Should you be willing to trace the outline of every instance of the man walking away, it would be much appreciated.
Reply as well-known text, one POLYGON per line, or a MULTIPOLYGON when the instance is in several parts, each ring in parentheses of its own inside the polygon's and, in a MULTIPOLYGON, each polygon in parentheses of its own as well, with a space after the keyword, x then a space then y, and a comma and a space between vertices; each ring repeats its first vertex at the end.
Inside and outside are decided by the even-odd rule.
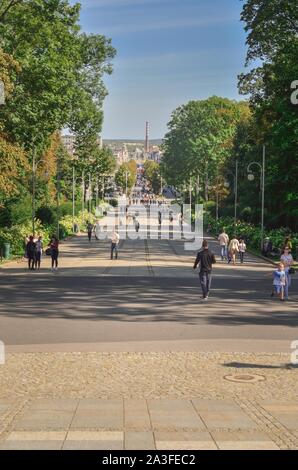
POLYGON ((87 229, 88 234, 88 238, 89 242, 91 242, 93 227, 94 229, 93 224, 90 223, 92 222, 88 222, 87 229))
POLYGON ((135 220, 135 229, 138 234, 140 228, 140 224, 137 218, 135 220))
POLYGON ((36 242, 36 269, 40 269, 41 263, 41 259, 43 247, 42 237, 40 236, 39 236, 37 241, 36 242))
POLYGON ((118 247, 120 239, 120 237, 116 230, 112 233, 111 238, 111 259, 113 259, 113 256, 115 250, 115 258, 118 259, 118 247))
POLYGON ((35 266, 36 250, 36 244, 34 241, 34 237, 32 236, 30 236, 27 244, 26 249, 28 260, 28 269, 33 270, 34 270, 35 266))
POLYGON ((218 240, 220 245, 221 253, 221 258, 223 262, 224 258, 228 259, 227 258, 227 249, 229 242, 229 238, 225 231, 225 229, 223 229, 222 233, 219 235, 218 240))
POLYGON ((208 300, 211 284, 211 279, 212 265, 216 263, 215 255, 209 250, 208 245, 208 241, 203 239, 202 248, 198 253, 194 264, 193 269, 197 268, 198 264, 200 264, 200 269, 199 276, 204 300, 208 300))

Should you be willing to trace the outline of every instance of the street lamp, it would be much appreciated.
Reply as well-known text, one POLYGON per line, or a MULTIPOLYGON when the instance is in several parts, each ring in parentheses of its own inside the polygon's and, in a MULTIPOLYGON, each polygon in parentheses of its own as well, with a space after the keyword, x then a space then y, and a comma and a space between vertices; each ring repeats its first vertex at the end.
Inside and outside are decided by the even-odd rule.
POLYGON ((125 174, 126 187, 126 191, 125 194, 127 198, 128 183, 128 177, 130 176, 130 172, 126 171, 125 174))
POLYGON ((84 212, 84 172, 82 172, 82 177, 76 177, 75 174, 75 168, 73 165, 73 169, 72 188, 72 220, 73 230, 74 232, 74 228, 75 222, 74 224, 75 212, 75 194, 76 182, 79 180, 81 180, 82 184, 82 216, 84 212))
POLYGON ((266 147, 267 146, 263 145, 263 158, 262 165, 258 162, 252 162, 248 165, 247 169, 248 175, 248 179, 249 181, 253 181, 255 177, 251 170, 252 165, 257 165, 260 169, 260 188, 262 192, 262 198, 261 219, 261 249, 263 248, 264 234, 264 216, 265 194, 265 169, 266 151, 266 147))
POLYGON ((35 207, 36 203, 35 199, 36 195, 36 174, 39 163, 40 164, 45 162, 44 158, 36 162, 36 151, 34 148, 33 152, 32 167, 32 231, 33 237, 35 234, 35 214, 36 210, 35 207))
MULTIPOLYGON (((227 176, 229 174, 233 176, 234 180, 234 193, 235 197, 234 206, 234 223, 236 224, 237 219, 237 215, 238 195, 238 167, 239 163, 238 160, 236 160, 235 165, 235 173, 231 171, 226 172, 227 176)), ((227 189, 229 186, 229 182, 227 181, 225 181, 224 185, 227 189)))
POLYGON ((192 179, 190 176, 189 185, 189 192, 190 208, 190 214, 192 210, 192 189, 193 191, 192 183, 192 179))

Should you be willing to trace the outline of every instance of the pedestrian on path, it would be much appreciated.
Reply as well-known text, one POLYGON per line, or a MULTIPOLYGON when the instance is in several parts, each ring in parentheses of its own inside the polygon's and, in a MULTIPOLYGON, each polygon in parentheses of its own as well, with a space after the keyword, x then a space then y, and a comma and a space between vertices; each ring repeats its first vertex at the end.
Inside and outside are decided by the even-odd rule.
POLYGON ((116 230, 114 230, 111 236, 111 260, 113 260, 114 256, 114 250, 115 252, 115 259, 118 259, 118 247, 120 239, 120 237, 116 230))
POLYGON ((244 261, 244 255, 246 251, 246 244, 243 239, 240 239, 239 242, 239 249, 240 261, 242 265, 244 261))
POLYGON ((290 252, 289 246, 286 246, 284 249, 280 259, 283 264, 284 264, 286 277, 285 294, 285 298, 288 299, 289 297, 289 288, 291 285, 291 274, 293 269, 292 266, 294 262, 292 255, 290 252))
POLYGON ((273 289, 271 295, 272 298, 276 293, 282 302, 284 299, 285 292, 286 286, 286 281, 287 283, 286 276, 285 267, 283 263, 279 263, 278 268, 274 271, 273 280, 273 289))
POLYGON ((41 263, 41 259, 43 247, 42 237, 40 236, 39 236, 36 242, 36 254, 35 265, 36 269, 40 269, 41 263))
POLYGON ((158 224, 161 225, 162 221, 162 214, 160 210, 158 212, 158 224))
POLYGON ((269 237, 266 237, 263 244, 262 250, 262 254, 267 257, 269 257, 271 252, 272 252, 273 247, 272 242, 269 237))
POLYGON ((93 228, 94 228, 93 224, 91 224, 90 220, 87 225, 87 229, 89 244, 91 241, 93 228))
POLYGON ((98 220, 95 226, 95 231, 94 229, 95 235, 96 240, 99 240, 100 236, 100 221, 98 220))
POLYGON ((288 247, 290 252, 292 251, 292 246, 291 235, 289 235, 285 238, 282 248, 283 251, 285 248, 286 247, 288 247))
POLYGON ((28 259, 27 249, 27 245, 30 239, 29 235, 26 235, 24 239, 24 260, 28 259))
POLYGON ((229 254, 228 259, 228 263, 230 263, 233 259, 233 265, 236 265, 236 255, 239 251, 239 242, 235 235, 234 235, 232 239, 229 244, 228 250, 229 254))
POLYGON ((225 259, 223 258, 227 259, 227 250, 229 242, 229 237, 225 231, 225 229, 223 229, 222 233, 218 236, 218 240, 220 245, 221 255, 222 262, 225 259))
POLYGON ((26 251, 28 259, 28 269, 33 270, 35 269, 36 249, 36 244, 34 241, 34 237, 30 235, 29 240, 26 246, 26 251))
POLYGON ((203 240, 202 249, 198 253, 194 264, 193 269, 196 269, 199 264, 200 266, 199 277, 203 295, 203 301, 208 299, 211 286, 211 281, 212 265, 216 263, 216 260, 214 255, 209 249, 207 240, 203 240))
POLYGON ((51 267, 52 271, 56 271, 58 270, 58 266, 59 248, 59 242, 58 238, 54 235, 53 235, 49 244, 51 256, 51 267))
POLYGON ((138 234, 140 228, 140 224, 137 218, 135 220, 135 229, 138 234))

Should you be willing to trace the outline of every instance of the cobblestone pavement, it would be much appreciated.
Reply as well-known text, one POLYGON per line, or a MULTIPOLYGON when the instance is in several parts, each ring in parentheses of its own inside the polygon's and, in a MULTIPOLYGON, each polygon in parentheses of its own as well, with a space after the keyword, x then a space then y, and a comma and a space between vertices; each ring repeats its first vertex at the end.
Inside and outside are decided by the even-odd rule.
POLYGON ((297 368, 289 364, 289 356, 281 354, 266 354, 170 353, 60 353, 8 354, 6 364, 0 367, 0 449, 42 448, 51 449, 137 449, 298 449, 298 401, 297 368), (251 383, 238 383, 230 381, 224 377, 237 375, 241 379, 256 375, 262 380, 251 383))
POLYGON ((0 449, 294 449, 298 449, 298 369, 291 364, 291 341, 297 338, 297 279, 293 278, 290 302, 272 302, 269 297, 273 267, 248 254, 244 266, 233 267, 219 261, 215 269, 211 298, 207 305, 199 300, 197 274, 192 271, 194 252, 185 251, 183 242, 168 240, 127 240, 121 243, 120 257, 116 262, 109 259, 109 242, 88 243, 84 235, 61 245, 61 270, 57 275, 50 272, 48 259, 42 261, 45 266, 40 272, 28 273, 22 263, 9 263, 1 268, 0 313, 0 337, 6 344, 8 352, 5 365, 0 365, 0 449), (131 342, 129 352, 123 352, 121 342, 131 342), (137 342, 144 345, 144 349, 134 349, 137 342), (205 342, 203 352, 200 348, 200 340, 205 342), (110 349, 99 349, 106 342, 110 349), (229 353, 225 350, 252 352, 229 353), (186 349, 179 349, 184 340, 186 349))

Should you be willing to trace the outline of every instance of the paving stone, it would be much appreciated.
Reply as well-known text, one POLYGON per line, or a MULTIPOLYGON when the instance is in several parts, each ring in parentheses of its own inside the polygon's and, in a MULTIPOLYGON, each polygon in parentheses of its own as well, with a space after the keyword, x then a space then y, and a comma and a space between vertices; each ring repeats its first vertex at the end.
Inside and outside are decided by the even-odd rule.
POLYGON ((0 450, 61 450, 63 445, 63 441, 29 441, 25 440, 27 441, 13 441, 1 442, 0 445, 0 450))
POLYGON ((170 428, 180 429, 185 428, 206 429, 204 424, 195 411, 190 401, 186 400, 180 400, 162 399, 160 400, 148 400, 148 404, 152 425, 155 430, 170 428))
POLYGON ((192 432, 163 432, 157 431, 154 433, 156 444, 156 449, 159 450, 216 450, 217 447, 209 432, 200 431, 192 432))
POLYGON ((144 431, 129 431, 125 432, 125 450, 155 450, 155 446, 153 434, 152 432, 144 431))
POLYGON ((63 445, 63 450, 123 450, 123 441, 93 441, 95 440, 87 441, 73 441, 67 440, 63 445))
POLYGON ((30 431, 14 431, 10 433, 6 439, 6 441, 62 441, 66 438, 67 432, 66 430, 64 431, 38 431, 34 432, 30 431))
POLYGON ((67 434, 66 440, 69 441, 123 441, 124 437, 124 435, 123 431, 118 432, 112 431, 69 431, 67 434))
POLYGON ((71 429, 83 428, 84 429, 123 429, 123 400, 107 400, 99 399, 97 400, 81 400, 80 402, 73 421, 71 425, 71 429))
POLYGON ((13 430, 17 431, 24 430, 54 430, 67 429, 69 426, 73 417, 73 412, 68 411, 42 410, 26 410, 16 421, 13 426, 13 430))
POLYGON ((193 403, 198 413, 208 428, 213 429, 217 429, 221 428, 226 429, 256 429, 257 427, 256 423, 245 414, 237 404, 231 402, 208 400, 198 400, 194 399, 193 403))
POLYGON ((257 431, 253 433, 242 431, 233 432, 211 431, 211 433, 216 443, 220 450, 279 450, 279 447, 264 433, 257 431))
POLYGON ((73 411, 77 408, 79 401, 78 399, 37 399, 31 404, 29 408, 32 410, 44 410, 73 411))
POLYGON ((142 400, 124 399, 124 406, 125 428, 128 429, 151 430, 151 426, 149 414, 146 400, 142 400))

